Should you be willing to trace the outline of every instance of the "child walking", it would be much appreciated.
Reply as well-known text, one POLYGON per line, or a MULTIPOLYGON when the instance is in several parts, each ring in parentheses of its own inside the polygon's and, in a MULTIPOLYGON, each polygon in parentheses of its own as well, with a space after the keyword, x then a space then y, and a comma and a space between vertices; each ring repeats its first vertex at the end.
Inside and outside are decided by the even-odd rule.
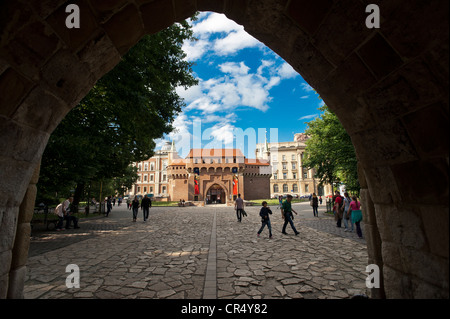
POLYGON ((267 208, 267 202, 265 201, 262 202, 263 207, 261 208, 260 213, 262 225, 257 234, 258 238, 266 225, 268 225, 267 226, 269 230, 269 239, 272 239, 272 234, 271 225, 270 221, 269 214, 272 214, 272 212, 268 206, 267 208))

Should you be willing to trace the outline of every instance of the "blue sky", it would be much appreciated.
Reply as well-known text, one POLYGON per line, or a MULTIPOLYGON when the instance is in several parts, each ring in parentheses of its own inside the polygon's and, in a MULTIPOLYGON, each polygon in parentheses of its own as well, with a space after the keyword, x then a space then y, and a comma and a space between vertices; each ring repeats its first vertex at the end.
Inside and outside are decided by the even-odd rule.
POLYGON ((174 140, 180 156, 185 157, 191 148, 240 148, 247 157, 254 158, 254 144, 264 141, 266 130, 269 142, 277 142, 292 141, 294 133, 304 132, 307 122, 320 115, 318 107, 324 104, 314 91, 292 67, 262 43, 245 32, 243 27, 228 19, 223 14, 211 13, 201 13, 198 20, 193 23, 194 35, 199 41, 183 43, 183 48, 187 54, 187 60, 195 63, 193 67, 194 76, 199 80, 199 84, 186 90, 177 87, 177 93, 185 100, 186 106, 174 121, 175 131, 157 141, 157 150, 167 140, 174 140))

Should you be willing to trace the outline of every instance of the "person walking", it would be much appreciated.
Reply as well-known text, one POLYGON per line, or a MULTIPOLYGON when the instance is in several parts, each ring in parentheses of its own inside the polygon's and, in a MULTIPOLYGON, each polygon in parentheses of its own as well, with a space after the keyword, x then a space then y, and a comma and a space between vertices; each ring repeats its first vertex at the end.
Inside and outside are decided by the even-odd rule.
POLYGON ((333 198, 334 203, 333 210, 336 222, 337 222, 336 226, 339 228, 341 227, 343 212, 342 208, 343 206, 343 198, 338 190, 335 191, 335 195, 333 198))
POLYGON ((272 232, 271 225, 270 221, 269 214, 272 214, 272 212, 268 206, 266 201, 263 201, 262 204, 263 207, 261 208, 260 213, 262 225, 257 234, 258 238, 266 225, 268 225, 267 226, 269 230, 269 239, 272 239, 272 232))
POLYGON ((131 204, 133 215, 133 222, 136 222, 138 211, 140 204, 137 196, 135 196, 131 204))
POLYGON ((359 238, 363 238, 362 235, 362 231, 360 225, 361 220, 362 222, 362 218, 361 205, 356 196, 354 196, 356 195, 352 196, 352 201, 349 206, 349 211, 351 215, 352 224, 353 223, 354 223, 356 227, 356 231, 359 238))
POLYGON ((318 202, 319 202, 318 198, 315 193, 313 193, 311 201, 312 201, 311 203, 313 210, 313 215, 314 217, 318 217, 318 202))
POLYGON ((241 222, 242 220, 242 215, 244 208, 244 202, 242 198, 241 199, 241 194, 238 194, 238 196, 235 201, 235 208, 238 222, 241 222))
POLYGON ((286 231, 286 227, 288 223, 289 223, 295 234, 296 235, 300 234, 299 233, 296 229, 293 222, 293 217, 292 213, 293 211, 296 215, 298 213, 292 209, 291 203, 293 196, 288 194, 286 200, 282 203, 281 212, 284 223, 282 230, 282 234, 287 234, 286 231))
POLYGON ((353 230, 353 224, 350 220, 350 216, 349 211, 350 204, 352 200, 351 199, 349 196, 348 192, 344 192, 344 199, 343 210, 344 210, 343 214, 343 218, 345 230, 344 229, 345 232, 349 231, 352 232, 353 230), (348 226, 349 220, 351 225, 351 231, 349 226, 349 224, 348 226))
POLYGON ((149 209, 151 206, 151 199, 145 195, 141 202, 141 208, 143 211, 143 215, 144 221, 145 223, 148 218, 149 214, 149 209))
POLYGON ((111 212, 112 208, 112 203, 111 196, 108 196, 107 200, 106 201, 107 210, 106 213, 106 217, 108 217, 110 212, 111 212))

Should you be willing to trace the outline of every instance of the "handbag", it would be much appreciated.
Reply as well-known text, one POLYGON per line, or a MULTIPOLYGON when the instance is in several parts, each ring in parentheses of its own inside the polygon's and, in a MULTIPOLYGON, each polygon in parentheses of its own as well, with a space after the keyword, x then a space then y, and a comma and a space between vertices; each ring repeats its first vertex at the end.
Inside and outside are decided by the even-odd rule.
POLYGON ((246 217, 247 215, 248 214, 244 211, 246 210, 242 210, 241 212, 242 216, 246 217))

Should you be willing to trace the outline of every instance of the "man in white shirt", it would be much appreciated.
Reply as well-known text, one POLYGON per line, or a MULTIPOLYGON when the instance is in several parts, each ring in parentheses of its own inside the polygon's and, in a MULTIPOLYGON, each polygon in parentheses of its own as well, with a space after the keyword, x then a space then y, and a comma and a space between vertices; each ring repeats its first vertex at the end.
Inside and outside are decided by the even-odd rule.
POLYGON ((58 217, 58 222, 56 226, 56 230, 58 231, 65 230, 65 228, 63 228, 64 215, 63 208, 63 204, 61 203, 55 208, 55 212, 54 212, 58 217))

